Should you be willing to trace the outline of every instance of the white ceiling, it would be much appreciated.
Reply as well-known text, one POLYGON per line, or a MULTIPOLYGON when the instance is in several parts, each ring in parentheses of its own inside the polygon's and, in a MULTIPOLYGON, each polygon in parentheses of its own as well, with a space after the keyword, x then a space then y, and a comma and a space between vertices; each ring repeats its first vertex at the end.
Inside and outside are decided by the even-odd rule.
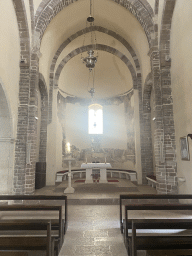
MULTIPOLYGON (((111 0, 94 0, 94 16, 95 20, 94 25, 106 28, 115 32, 128 41, 135 51, 139 59, 141 67, 143 73, 143 77, 146 77, 150 70, 150 61, 148 55, 149 48, 146 36, 141 26, 137 20, 128 10, 111 0)), ((90 7, 90 0, 79 0, 60 11, 51 22, 47 28, 43 37, 41 45, 41 50, 42 56, 40 60, 40 71, 44 76, 47 83, 49 86, 49 69, 54 55, 62 43, 69 37, 78 31, 86 27, 86 20, 89 15, 90 7)), ((129 70, 122 60, 110 53, 102 51, 99 51, 99 55, 95 70, 95 95, 98 98, 112 97, 124 93, 133 87, 133 81, 129 70)), ((88 86, 89 73, 87 68, 81 63, 81 53, 68 61, 61 73, 58 84, 59 88, 69 94, 79 97, 85 98, 90 97, 88 90, 93 86, 91 82, 88 86)), ((120 42, 109 35, 98 32, 96 34, 97 43, 100 44, 108 45, 116 49, 127 57, 135 68, 133 59, 128 51, 120 42)), ((57 67, 65 56, 75 49, 83 46, 83 36, 80 36, 70 43, 62 52, 57 61, 55 71, 57 70, 57 67)), ((86 39, 85 44, 91 44, 86 39)), ((87 33, 86 38, 89 37, 87 33)))

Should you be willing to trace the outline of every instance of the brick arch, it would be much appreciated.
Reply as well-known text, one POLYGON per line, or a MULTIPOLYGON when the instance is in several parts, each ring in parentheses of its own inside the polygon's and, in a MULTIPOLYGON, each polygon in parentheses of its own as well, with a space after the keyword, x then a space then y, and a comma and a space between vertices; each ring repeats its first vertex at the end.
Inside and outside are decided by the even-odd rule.
POLYGON ((14 181, 13 194, 24 194, 28 192, 26 188, 27 180, 30 180, 30 174, 26 172, 26 159, 28 130, 28 115, 29 111, 28 107, 30 94, 30 42, 26 11, 25 8, 24 0, 13 0, 16 15, 17 19, 19 32, 20 36, 20 46, 21 50, 20 55, 20 70, 19 93, 18 119, 17 126, 17 133, 15 149, 14 177, 14 181))
MULTIPOLYGON (((136 88, 137 86, 137 77, 134 68, 129 60, 126 56, 116 49, 109 46, 100 44, 96 44, 95 49, 98 50, 105 51, 114 55, 121 59, 125 64, 128 68, 132 76, 133 82, 133 87, 136 88)), ((90 50, 91 48, 92 50, 92 45, 88 45, 86 46, 80 47, 74 50, 67 55, 61 62, 58 66, 56 72, 55 71, 54 84, 56 86, 58 86, 58 81, 62 70, 67 62, 74 57, 79 54, 90 50)))
MULTIPOLYGON (((154 31, 153 16, 154 16, 153 11, 150 7, 146 0, 136 0, 133 2, 129 0, 121 1, 123 0, 111 0, 122 6, 131 12, 136 18, 144 29, 150 47, 153 43, 152 41, 151 34, 155 32, 154 31)), ((44 33, 47 27, 53 18, 61 11, 70 4, 77 1, 75 0, 66 0, 60 1, 50 0, 48 1, 43 1, 38 8, 36 12, 36 29, 40 34, 40 38, 42 39, 44 33)))
POLYGON ((34 7, 33 0, 29 0, 30 13, 31 17, 31 27, 32 35, 34 33, 35 27, 35 22, 34 7))
POLYGON ((66 40, 62 43, 56 52, 53 58, 52 62, 50 66, 50 77, 52 77, 55 67, 57 60, 64 48, 75 39, 80 36, 90 32, 93 31, 97 31, 108 35, 111 36, 116 39, 121 43, 124 45, 131 55, 134 61, 136 68, 137 72, 140 72, 140 66, 138 58, 134 50, 130 44, 122 37, 118 34, 113 31, 100 26, 91 26, 93 27, 88 27, 79 31, 72 35, 66 40))
POLYGON ((46 83, 44 78, 42 74, 40 72, 39 74, 39 88, 41 96, 41 119, 40 132, 40 136, 39 155, 39 162, 46 162, 46 157, 47 139, 47 133, 48 115, 48 95, 46 83))

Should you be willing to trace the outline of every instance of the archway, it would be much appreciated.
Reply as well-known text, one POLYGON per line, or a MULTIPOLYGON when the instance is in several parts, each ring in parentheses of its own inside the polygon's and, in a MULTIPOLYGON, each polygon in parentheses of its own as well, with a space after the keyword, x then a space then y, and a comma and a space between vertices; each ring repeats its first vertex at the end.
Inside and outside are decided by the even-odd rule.
POLYGON ((2 194, 9 194, 12 192, 13 180, 13 168, 14 142, 12 132, 12 121, 11 112, 10 114, 9 105, 2 85, 0 82, 0 103, 1 101, 0 108, 0 122, 1 126, 0 133, 0 181, 1 179, 0 192, 2 194))

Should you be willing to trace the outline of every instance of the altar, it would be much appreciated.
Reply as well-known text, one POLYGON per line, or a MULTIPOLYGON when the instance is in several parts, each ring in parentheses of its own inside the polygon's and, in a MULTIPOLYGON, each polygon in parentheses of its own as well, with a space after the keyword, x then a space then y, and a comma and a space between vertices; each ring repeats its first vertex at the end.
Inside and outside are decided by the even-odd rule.
POLYGON ((86 178, 85 183, 93 183, 93 175, 95 170, 99 170, 100 177, 99 182, 102 183, 107 183, 107 173, 106 169, 109 168, 111 168, 111 164, 109 163, 83 163, 82 165, 81 163, 81 168, 84 169, 86 169, 86 178))

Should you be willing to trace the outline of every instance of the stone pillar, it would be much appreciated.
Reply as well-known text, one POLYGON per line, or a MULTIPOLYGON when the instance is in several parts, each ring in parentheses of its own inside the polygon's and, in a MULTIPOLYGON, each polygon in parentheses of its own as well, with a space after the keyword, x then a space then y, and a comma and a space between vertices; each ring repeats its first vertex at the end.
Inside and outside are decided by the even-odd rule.
POLYGON ((164 143, 164 157, 166 164, 166 189, 167 193, 173 194, 178 192, 177 189, 177 177, 176 154, 175 129, 174 125, 173 108, 172 88, 171 83, 171 67, 170 46, 170 42, 171 26, 172 18, 176 0, 165 0, 164 5, 164 11, 162 19, 162 23, 160 37, 160 54, 161 76, 162 98, 162 105, 164 125, 164 140, 161 142, 164 143))
POLYGON ((159 51, 156 49, 151 49, 150 55, 151 61, 153 82, 154 94, 154 101, 155 123, 154 125, 155 129, 154 134, 155 164, 156 168, 157 188, 157 193, 172 193, 170 194, 177 193, 176 181, 175 177, 176 177, 175 148, 175 144, 174 142, 175 136, 173 118, 173 113, 171 104, 172 103, 168 104, 170 93, 170 89, 166 90, 167 85, 169 80, 169 76, 166 76, 166 80, 164 77, 165 73, 160 71, 160 60, 159 51))
POLYGON ((37 142, 37 129, 38 107, 38 89, 39 75, 38 77, 39 71, 39 58, 36 52, 34 52, 31 56, 31 60, 30 81, 30 88, 28 118, 28 128, 27 132, 26 149, 26 154, 27 154, 26 158, 25 185, 25 193, 27 194, 31 194, 34 192, 35 188, 35 176, 36 164, 37 142))

